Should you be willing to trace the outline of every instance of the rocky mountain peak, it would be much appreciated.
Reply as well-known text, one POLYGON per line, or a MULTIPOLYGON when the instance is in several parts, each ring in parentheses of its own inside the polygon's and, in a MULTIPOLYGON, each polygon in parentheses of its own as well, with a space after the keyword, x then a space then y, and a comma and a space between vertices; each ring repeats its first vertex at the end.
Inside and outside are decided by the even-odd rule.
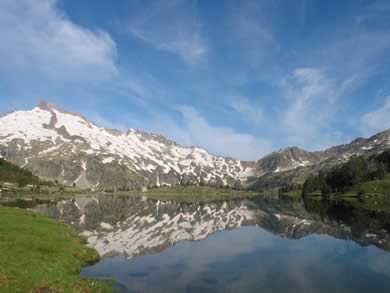
POLYGON ((43 101, 39 103, 36 107, 41 109, 44 110, 51 111, 55 109, 60 111, 60 109, 54 104, 50 103, 46 101, 43 101))
POLYGON ((68 111, 63 109, 55 104, 44 101, 42 101, 33 109, 35 109, 37 108, 42 110, 51 112, 52 113, 59 113, 63 114, 72 115, 81 118, 83 121, 84 119, 86 123, 89 123, 94 124, 94 123, 90 121, 81 114, 82 113, 68 111))
POLYGON ((264 157, 257 162, 257 170, 264 170, 263 173, 276 172, 281 172, 293 169, 300 167, 305 167, 319 162, 319 158, 316 153, 307 151, 295 146, 291 147, 283 148, 264 157))

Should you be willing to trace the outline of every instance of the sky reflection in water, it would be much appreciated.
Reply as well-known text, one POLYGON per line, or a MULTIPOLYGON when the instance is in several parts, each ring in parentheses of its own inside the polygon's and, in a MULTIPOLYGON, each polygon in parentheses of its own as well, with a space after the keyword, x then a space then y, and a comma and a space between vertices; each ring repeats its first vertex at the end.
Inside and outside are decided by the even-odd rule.
POLYGON ((311 235, 298 240, 289 240, 273 234, 255 226, 250 226, 214 234, 201 241, 183 241, 158 254, 133 258, 117 257, 104 259, 96 265, 83 270, 82 275, 114 279, 116 287, 125 292, 390 292, 390 253, 372 246, 364 248, 349 240, 339 240, 327 235, 311 235))

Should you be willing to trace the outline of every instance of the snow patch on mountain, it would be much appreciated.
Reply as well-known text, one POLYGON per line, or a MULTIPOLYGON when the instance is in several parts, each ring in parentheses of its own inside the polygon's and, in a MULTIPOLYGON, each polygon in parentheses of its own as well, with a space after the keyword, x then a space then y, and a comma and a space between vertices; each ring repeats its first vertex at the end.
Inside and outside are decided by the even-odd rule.
POLYGON ((4 116, 0 118, 0 138, 3 143, 9 142, 15 139, 23 140, 27 144, 35 140, 41 141, 48 140, 54 142, 58 136, 57 131, 43 127, 44 124, 48 124, 52 116, 50 112, 41 109, 36 107, 29 111, 17 111, 4 116))

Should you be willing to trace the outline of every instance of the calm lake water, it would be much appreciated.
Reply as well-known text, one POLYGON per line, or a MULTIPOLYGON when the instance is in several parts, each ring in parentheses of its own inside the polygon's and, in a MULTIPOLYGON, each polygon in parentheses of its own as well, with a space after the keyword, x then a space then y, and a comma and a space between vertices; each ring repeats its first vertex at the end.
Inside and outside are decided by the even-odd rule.
POLYGON ((289 240, 273 234, 255 226, 251 226, 229 231, 218 232, 201 241, 184 241, 158 254, 141 256, 129 259, 125 257, 116 257, 104 259, 96 265, 83 270, 82 276, 109 278, 115 280, 115 287, 121 292, 390 292, 390 254, 374 246, 362 247, 350 240, 338 240, 326 235, 311 235, 298 240, 289 240))
MULTIPOLYGON (((390 292, 390 265, 388 215, 354 208, 348 205, 315 201, 307 203, 286 203, 261 201, 251 205, 251 209, 256 215, 255 220, 239 226, 219 229, 196 241, 189 241, 179 237, 177 241, 169 240, 170 245, 154 250, 144 249, 151 239, 168 237, 169 226, 159 225, 159 230, 154 230, 137 251, 137 256, 121 255, 103 258, 98 264, 84 269, 81 274, 84 276, 113 279, 115 288, 120 292, 327 292, 390 292)), ((137 239, 136 234, 128 238, 118 238, 118 241, 137 239)))

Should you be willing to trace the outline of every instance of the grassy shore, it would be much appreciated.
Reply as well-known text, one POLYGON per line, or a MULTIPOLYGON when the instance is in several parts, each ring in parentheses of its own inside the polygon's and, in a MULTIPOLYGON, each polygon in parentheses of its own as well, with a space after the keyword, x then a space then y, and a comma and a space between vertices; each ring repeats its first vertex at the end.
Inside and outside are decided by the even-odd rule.
POLYGON ((110 292, 110 284, 106 282, 91 279, 81 278, 79 274, 82 267, 96 262, 100 259, 96 251, 85 246, 85 242, 73 232, 70 227, 27 210, 0 207, 0 292, 110 292))

